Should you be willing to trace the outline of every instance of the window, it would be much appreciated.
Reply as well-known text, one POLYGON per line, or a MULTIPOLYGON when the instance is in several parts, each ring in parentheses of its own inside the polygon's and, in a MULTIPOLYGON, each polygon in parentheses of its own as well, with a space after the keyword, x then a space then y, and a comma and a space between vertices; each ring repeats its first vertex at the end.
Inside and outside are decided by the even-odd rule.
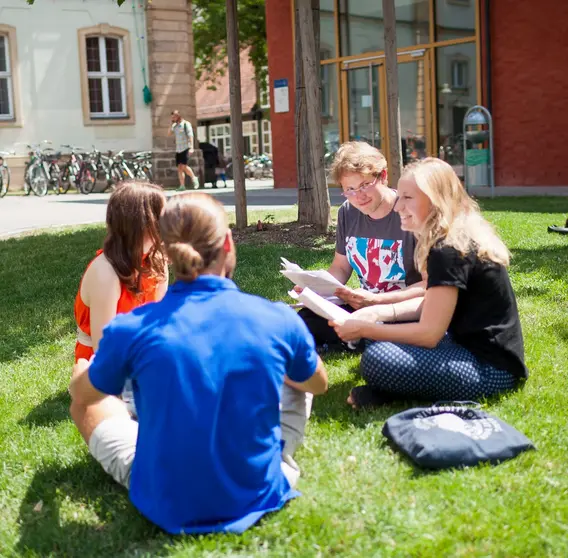
POLYGON ((459 89, 463 90, 467 89, 468 85, 468 79, 469 65, 467 60, 455 60, 451 62, 451 77, 452 89, 459 89))
POLYGON ((126 117, 125 84, 122 40, 118 38, 97 36, 99 37, 86 37, 87 63, 87 70, 90 114, 91 118, 101 118, 126 117))
POLYGON ((220 154, 224 156, 231 156, 231 138, 230 125, 226 124, 219 124, 210 126, 210 142, 218 148, 220 154))
POLYGON ((271 124, 270 120, 262 120, 263 144, 263 150, 265 154, 272 155, 271 140, 271 124))
POLYGON ((269 85, 269 81, 268 70, 263 84, 262 84, 260 88, 260 108, 263 109, 270 108, 270 100, 269 85))
POLYGON ((12 91, 12 80, 9 53, 8 37, 3 34, 0 38, 0 119, 7 120, 13 119, 14 112, 13 108, 12 91))
POLYGON ((81 69, 82 97, 84 121, 85 125, 110 124, 134 124, 133 98, 131 77, 130 46, 128 31, 102 24, 95 27, 79 30, 79 38, 81 69))
POLYGON ((19 102, 18 73, 16 35, 16 31, 14 27, 3 24, 0 24, 0 127, 17 127, 21 126, 21 112, 19 102))

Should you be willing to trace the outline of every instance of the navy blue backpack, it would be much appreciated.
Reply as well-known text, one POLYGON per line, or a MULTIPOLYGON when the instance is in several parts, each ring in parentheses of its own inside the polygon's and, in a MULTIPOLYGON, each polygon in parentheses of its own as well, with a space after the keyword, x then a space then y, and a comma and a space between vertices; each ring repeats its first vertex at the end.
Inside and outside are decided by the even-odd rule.
POLYGON ((419 466, 432 469, 473 466, 483 462, 494 464, 510 459, 527 450, 536 448, 528 438, 511 426, 499 419, 480 410, 453 404, 410 409, 397 414, 389 418, 384 425, 382 432, 395 446, 419 466))

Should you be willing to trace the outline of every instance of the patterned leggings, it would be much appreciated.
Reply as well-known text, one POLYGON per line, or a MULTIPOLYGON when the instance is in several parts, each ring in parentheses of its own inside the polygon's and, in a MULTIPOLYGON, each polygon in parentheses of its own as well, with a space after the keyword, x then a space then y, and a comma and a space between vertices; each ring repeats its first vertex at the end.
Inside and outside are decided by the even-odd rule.
POLYGON ((429 349, 411 345, 386 342, 373 342, 368 344, 361 361, 361 373, 367 384, 383 393, 429 401, 456 400, 476 400, 512 389, 517 385, 517 379, 510 373, 481 362, 464 347, 454 343, 447 334, 435 348, 429 349))

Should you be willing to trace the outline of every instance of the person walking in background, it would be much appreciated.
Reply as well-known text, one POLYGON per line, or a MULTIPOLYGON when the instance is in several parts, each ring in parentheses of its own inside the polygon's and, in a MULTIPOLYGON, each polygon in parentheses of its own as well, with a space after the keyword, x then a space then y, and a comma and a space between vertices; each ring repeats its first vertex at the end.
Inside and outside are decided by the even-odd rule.
POLYGON ((194 150, 194 137, 191 123, 182 118, 178 110, 174 110, 171 115, 171 120, 172 124, 168 132, 168 136, 174 134, 176 143, 176 154, 175 158, 178 172, 179 184, 178 190, 182 191, 185 190, 185 175, 190 176, 194 188, 199 188, 199 181, 190 167, 188 166, 189 156, 194 150))

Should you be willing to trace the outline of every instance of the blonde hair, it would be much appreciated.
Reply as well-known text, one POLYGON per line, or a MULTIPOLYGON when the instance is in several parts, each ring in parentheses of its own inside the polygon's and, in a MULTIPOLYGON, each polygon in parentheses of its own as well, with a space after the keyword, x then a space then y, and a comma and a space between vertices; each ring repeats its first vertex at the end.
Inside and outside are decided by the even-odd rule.
POLYGON ((160 229, 167 253, 173 266, 176 279, 186 281, 192 281, 214 264, 221 252, 225 241, 228 229, 227 217, 222 204, 209 195, 202 193, 189 193, 174 196, 167 202, 165 210, 160 219, 160 229))
POLYGON ((408 166, 404 170, 401 178, 412 177, 421 191, 428 196, 432 204, 432 209, 418 237, 415 252, 415 264, 422 273, 426 270, 426 261, 431 248, 440 242, 444 245, 453 247, 464 256, 473 249, 479 259, 507 266, 510 260, 510 253, 491 225, 481 216, 479 206, 467 193, 457 175, 449 164, 439 159, 430 157, 408 166))
POLYGON ((384 172, 386 182, 386 173, 387 163, 383 154, 376 148, 365 142, 351 141, 343 144, 339 149, 336 154, 330 170, 330 177, 334 183, 340 183, 342 176, 347 173, 356 173, 377 176, 384 172))

